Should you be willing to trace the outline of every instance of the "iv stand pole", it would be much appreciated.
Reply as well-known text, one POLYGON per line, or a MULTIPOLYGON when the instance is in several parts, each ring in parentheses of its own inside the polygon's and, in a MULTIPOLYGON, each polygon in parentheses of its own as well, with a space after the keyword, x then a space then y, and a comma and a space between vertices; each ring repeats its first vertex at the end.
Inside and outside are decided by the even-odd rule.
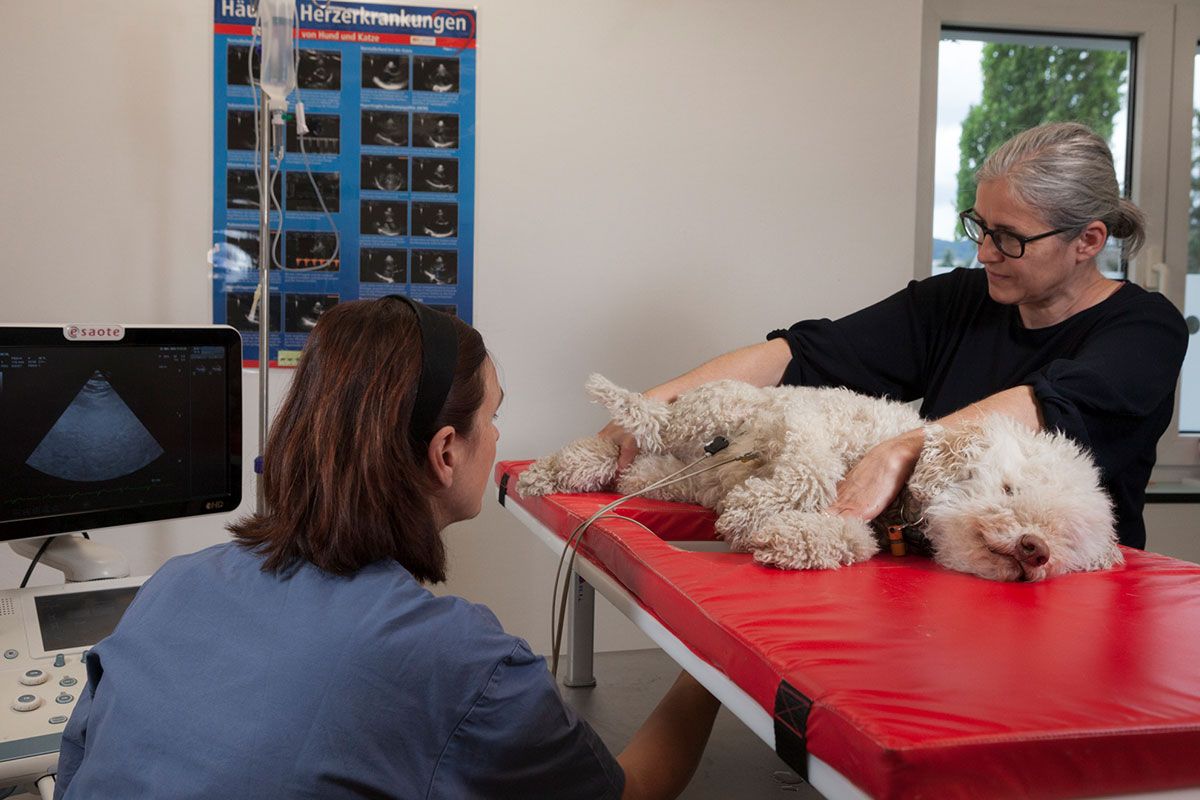
POLYGON ((259 183, 259 232, 260 238, 259 261, 259 439, 256 484, 256 510, 259 515, 267 513, 261 459, 265 455, 269 418, 269 366, 270 354, 269 335, 270 315, 269 292, 269 274, 273 252, 269 219, 270 209, 270 190, 271 176, 269 166, 269 156, 271 148, 271 121, 268 95, 259 87, 261 113, 259 131, 260 178, 259 183))

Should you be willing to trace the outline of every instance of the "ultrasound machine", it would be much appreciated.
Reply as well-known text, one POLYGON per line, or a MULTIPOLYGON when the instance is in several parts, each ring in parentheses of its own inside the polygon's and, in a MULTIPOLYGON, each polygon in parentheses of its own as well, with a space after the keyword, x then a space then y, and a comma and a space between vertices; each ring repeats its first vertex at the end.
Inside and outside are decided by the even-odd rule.
POLYGON ((12 788, 34 788, 49 797, 63 729, 86 682, 84 658, 89 648, 111 633, 146 577, 129 577, 122 555, 85 537, 91 529, 235 510, 241 498, 241 342, 235 329, 223 326, 143 327, 73 325, 38 327, 0 325, 0 538, 21 555, 64 571, 65 585, 0 590, 0 799, 12 788))

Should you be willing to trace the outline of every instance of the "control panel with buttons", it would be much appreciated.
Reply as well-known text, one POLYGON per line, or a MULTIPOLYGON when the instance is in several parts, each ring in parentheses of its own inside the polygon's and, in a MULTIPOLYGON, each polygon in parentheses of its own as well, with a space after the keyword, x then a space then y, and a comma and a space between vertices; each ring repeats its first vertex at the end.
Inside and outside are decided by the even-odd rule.
POLYGON ((56 768, 60 737, 81 692, 86 690, 86 651, 110 633, 146 577, 138 577, 0 591, 0 710, 0 788, 34 780, 56 768))

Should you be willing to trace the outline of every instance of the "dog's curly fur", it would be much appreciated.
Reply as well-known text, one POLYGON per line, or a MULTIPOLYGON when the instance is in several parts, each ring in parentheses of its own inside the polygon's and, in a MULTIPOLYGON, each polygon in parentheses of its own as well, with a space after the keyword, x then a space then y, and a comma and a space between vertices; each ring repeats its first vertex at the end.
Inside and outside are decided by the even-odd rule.
MULTIPOLYGON (((833 500, 838 482, 875 444, 925 424, 911 407, 834 388, 775 387, 762 389, 728 379, 703 385, 666 404, 620 388, 599 375, 592 375, 586 388, 637 441, 641 453, 625 471, 617 475, 617 444, 595 436, 571 442, 559 452, 537 461, 521 475, 516 490, 525 496, 615 488, 620 493, 636 492, 703 455, 703 445, 720 434, 735 442, 729 453, 757 451, 758 460, 738 462, 651 492, 650 497, 699 503, 718 512, 716 529, 734 549, 752 552, 759 563, 790 569, 833 568, 870 558, 880 547, 869 523, 823 513, 833 500)), ((946 567, 995 580, 1039 580, 1065 573, 1107 568, 1124 560, 1116 544, 1111 502, 1099 485, 1099 472, 1085 451, 1064 435, 1031 431, 1006 416, 996 415, 952 428, 928 425, 925 445, 905 492, 930 543, 934 559, 946 567)))

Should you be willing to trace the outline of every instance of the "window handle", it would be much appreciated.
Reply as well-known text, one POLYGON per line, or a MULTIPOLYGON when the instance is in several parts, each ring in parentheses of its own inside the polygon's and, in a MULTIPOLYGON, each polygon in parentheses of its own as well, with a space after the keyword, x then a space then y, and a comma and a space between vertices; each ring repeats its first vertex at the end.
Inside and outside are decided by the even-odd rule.
POLYGON ((1144 288, 1161 293, 1165 293, 1167 288, 1169 273, 1169 268, 1166 263, 1161 261, 1151 265, 1148 271, 1151 283, 1144 288))
MULTIPOLYGON (((1161 259, 1162 251, 1155 247, 1147 247, 1145 262, 1149 264, 1144 270, 1143 280, 1138 281, 1146 290, 1162 293, 1166 293, 1169 277, 1169 266, 1161 259)), ((1133 280, 1134 271, 1130 270, 1130 279, 1133 280)))

